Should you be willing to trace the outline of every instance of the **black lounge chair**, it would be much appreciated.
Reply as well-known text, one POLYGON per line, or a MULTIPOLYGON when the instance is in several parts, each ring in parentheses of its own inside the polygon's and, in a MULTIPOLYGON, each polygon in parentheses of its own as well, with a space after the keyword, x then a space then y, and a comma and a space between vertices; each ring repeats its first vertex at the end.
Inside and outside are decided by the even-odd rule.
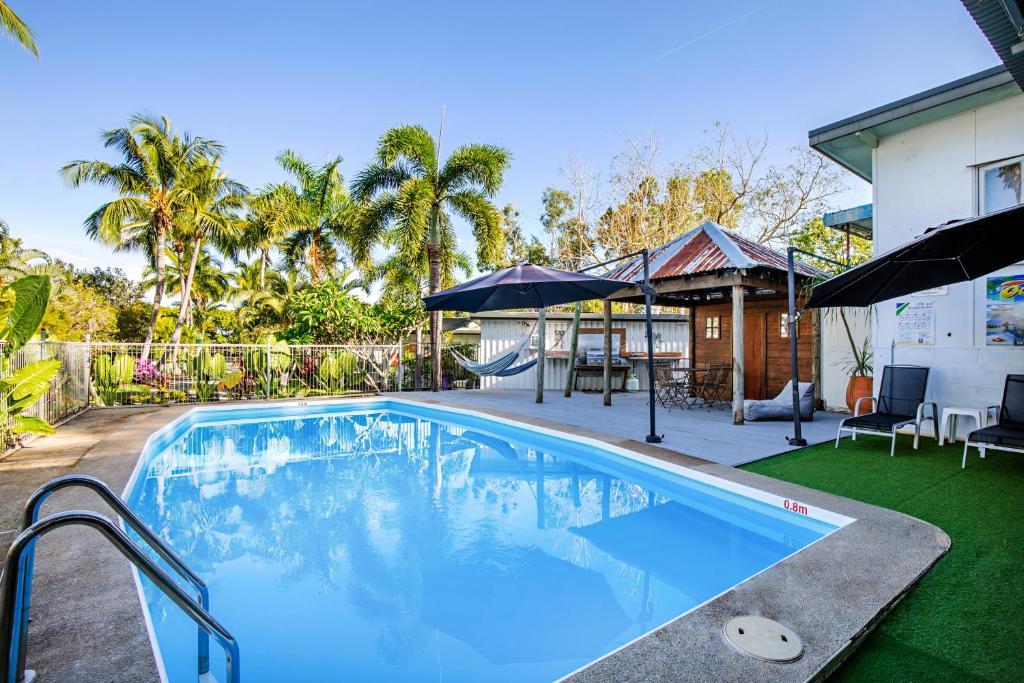
POLYGON ((890 456, 894 455, 897 429, 907 425, 915 424, 914 450, 918 448, 922 421, 931 419, 937 439, 938 435, 937 407, 935 402, 924 402, 929 371, 927 367, 908 365, 891 365, 884 367, 878 399, 871 397, 863 397, 856 402, 853 417, 844 419, 840 424, 836 439, 837 449, 843 431, 851 432, 853 441, 860 432, 890 437, 892 441, 890 456), (874 405, 875 411, 864 415, 859 415, 861 403, 869 399, 874 405), (931 416, 924 416, 925 406, 931 406, 931 416))
POLYGON ((981 457, 985 457, 985 451, 989 448, 1020 453, 1024 453, 1024 374, 1011 374, 1006 377, 1002 401, 999 406, 990 406, 989 410, 998 409, 998 417, 997 424, 981 428, 970 433, 965 440, 962 468, 966 467, 968 448, 973 445, 978 449, 981 457))

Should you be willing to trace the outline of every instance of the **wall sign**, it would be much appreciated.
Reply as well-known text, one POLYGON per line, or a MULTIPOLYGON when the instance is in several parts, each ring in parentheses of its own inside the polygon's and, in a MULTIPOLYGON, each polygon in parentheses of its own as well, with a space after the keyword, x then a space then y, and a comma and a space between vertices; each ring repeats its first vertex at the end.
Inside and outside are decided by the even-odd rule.
POLYGON ((1007 346, 1024 347, 1024 274, 1009 276, 998 276, 986 278, 986 346, 1007 346))
POLYGON ((928 301, 916 301, 912 302, 896 302, 896 344, 902 346, 930 345, 934 344, 935 331, 934 302, 928 301))

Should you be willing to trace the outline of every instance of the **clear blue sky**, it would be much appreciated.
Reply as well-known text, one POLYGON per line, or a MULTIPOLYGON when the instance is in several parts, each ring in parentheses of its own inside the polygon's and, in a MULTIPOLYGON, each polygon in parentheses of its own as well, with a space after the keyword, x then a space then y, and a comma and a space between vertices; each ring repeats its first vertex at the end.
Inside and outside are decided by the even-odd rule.
MULTIPOLYGON (((371 157, 376 138, 392 124, 419 123, 436 130, 442 104, 447 106, 445 148, 465 142, 488 142, 508 146, 515 158, 497 202, 513 202, 523 210, 523 228, 539 234, 540 194, 545 186, 558 183, 567 153, 573 151, 604 172, 626 137, 654 126, 668 161, 685 161, 712 119, 728 121, 739 134, 768 134, 775 154, 806 142, 809 129, 997 64, 995 55, 958 0, 771 0, 627 2, 375 2, 188 0, 160 3, 119 0, 9 0, 9 4, 38 33, 41 61, 9 43, 0 44, 0 154, 0 215, 25 242, 83 266, 119 265, 137 277, 142 265, 138 257, 115 255, 84 237, 80 223, 108 195, 101 189, 65 189, 57 169, 71 159, 105 157, 96 133, 122 124, 131 113, 146 110, 168 115, 174 124, 226 144, 226 169, 251 187, 282 178, 273 156, 287 146, 316 161, 341 153, 348 179, 371 157)), ((840 204, 869 201, 868 185, 854 180, 840 204)))

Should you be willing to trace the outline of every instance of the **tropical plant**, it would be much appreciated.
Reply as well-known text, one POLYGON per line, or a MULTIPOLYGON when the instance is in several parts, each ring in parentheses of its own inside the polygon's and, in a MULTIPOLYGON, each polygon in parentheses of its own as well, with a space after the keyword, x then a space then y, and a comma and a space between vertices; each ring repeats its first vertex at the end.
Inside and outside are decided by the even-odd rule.
POLYGON ((33 32, 11 9, 6 2, 0 0, 0 27, 13 40, 30 52, 38 59, 39 53, 35 40, 35 36, 33 32))
POLYGON ((339 247, 346 243, 353 229, 358 212, 347 191, 340 171, 341 157, 337 157, 317 168, 290 150, 285 150, 278 155, 277 159, 281 166, 295 178, 298 187, 277 190, 279 197, 275 200, 283 204, 274 210, 281 211, 279 227, 286 228, 288 232, 282 243, 282 248, 288 267, 303 266, 314 283, 336 274, 339 257, 339 247))
POLYGON ((225 356, 221 353, 212 354, 206 349, 201 349, 186 358, 186 368, 198 400, 202 402, 209 401, 216 390, 217 386, 225 377, 227 373, 225 356))
MULTIPOLYGON (((94 357, 92 363, 92 373, 93 385, 97 396, 103 405, 109 406, 114 405, 127 397, 131 393, 137 393, 138 387, 131 387, 136 374, 136 366, 135 359, 129 354, 125 353, 113 354, 103 353, 94 357)), ((144 388, 144 392, 148 393, 148 388, 144 388)))
POLYGON ((337 344, 343 343, 364 345, 390 343, 403 338, 422 321, 420 309, 413 307, 405 307, 382 304, 367 304, 347 291, 344 285, 334 281, 326 281, 298 291, 288 303, 288 317, 293 323, 284 333, 285 338, 295 343, 337 344))
POLYGON ((329 393, 336 393, 343 389, 347 381, 358 382, 357 374, 359 367, 359 359, 354 353, 347 351, 330 351, 320 357, 316 372, 316 376, 323 389, 329 393))
POLYGON ((121 251, 141 251, 148 257, 155 276, 152 309, 141 357, 148 358, 164 294, 167 245, 172 228, 183 216, 195 214, 194 182, 197 164, 219 154, 221 146, 210 139, 175 133, 166 117, 156 118, 150 115, 138 115, 131 118, 126 127, 105 131, 100 135, 105 147, 115 149, 122 157, 118 163, 78 160, 65 165, 60 172, 73 188, 89 183, 107 187, 120 196, 103 204, 86 218, 84 226, 88 235, 121 251))
MULTIPOLYGON (((498 211, 491 200, 501 185, 512 156, 506 149, 494 145, 471 144, 456 148, 442 166, 440 162, 439 145, 422 126, 406 126, 390 129, 379 139, 375 161, 358 175, 353 186, 353 197, 364 205, 358 230, 351 236, 350 243, 357 265, 370 264, 373 249, 379 244, 392 248, 402 262, 427 274, 428 293, 436 293, 442 286, 454 284, 454 270, 460 258, 452 222, 452 215, 458 215, 469 223, 477 243, 477 256, 482 263, 496 263, 504 247, 504 236, 498 211)), ((441 313, 431 312, 430 329, 435 390, 441 385, 441 313)))
POLYGON ((7 282, 31 274, 48 275, 53 279, 58 273, 48 254, 40 250, 24 248, 22 240, 11 236, 8 225, 0 219, 0 282, 7 282))
MULTIPOLYGON (((202 249, 194 266, 187 264, 186 268, 193 268, 191 290, 189 296, 190 304, 186 310, 184 325, 190 328, 202 323, 204 316, 210 309, 226 299, 231 294, 231 280, 228 273, 225 273, 221 261, 202 249)), ((189 273, 178 260, 179 255, 173 251, 168 251, 165 292, 169 295, 182 296, 183 284, 189 273)), ((148 288, 154 285, 155 279, 153 269, 148 266, 143 272, 142 286, 148 288)), ((172 332, 169 340, 174 341, 172 332)))
POLYGON ((25 415, 24 411, 39 400, 47 391, 52 380, 60 369, 61 361, 54 359, 31 362, 18 369, 8 372, 13 354, 32 338, 39 326, 45 312, 50 293, 51 283, 49 277, 44 275, 31 275, 19 279, 0 289, 0 339, 3 343, 1 363, 3 371, 0 381, 0 428, 6 430, 9 422, 13 420, 12 432, 54 433, 53 427, 43 419, 25 415))
POLYGON ((247 199, 247 213, 242 225, 241 236, 237 245, 238 249, 249 254, 256 252, 259 258, 255 261, 258 276, 255 281, 261 289, 265 286, 273 252, 288 233, 289 227, 297 222, 299 218, 297 196, 290 186, 278 184, 266 186, 247 199))
POLYGON ((188 180, 192 190, 191 211, 185 212, 175 227, 184 233, 184 241, 191 245, 188 267, 181 278, 179 311, 170 342, 175 345, 180 342, 182 331, 191 310, 197 265, 202 255, 209 261, 213 259, 203 250, 208 240, 222 252, 232 250, 241 236, 241 222, 236 212, 242 208, 247 191, 244 186, 230 179, 219 169, 219 156, 212 159, 200 159, 193 171, 193 177, 188 180))
POLYGON ((286 376, 291 370, 293 363, 291 355, 291 349, 286 341, 278 341, 275 337, 269 336, 261 348, 246 347, 242 354, 246 380, 256 384, 262 394, 269 398, 280 395, 287 383, 286 376))

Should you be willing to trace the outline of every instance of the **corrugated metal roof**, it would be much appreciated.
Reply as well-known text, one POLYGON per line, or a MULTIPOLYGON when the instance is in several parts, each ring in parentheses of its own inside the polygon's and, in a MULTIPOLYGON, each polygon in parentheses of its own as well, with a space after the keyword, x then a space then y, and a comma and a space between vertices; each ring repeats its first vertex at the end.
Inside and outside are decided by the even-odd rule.
MULTIPOLYGON (((746 238, 734 231, 709 221, 650 251, 649 255, 651 280, 655 280, 695 275, 729 269, 768 268, 787 272, 787 255, 746 238)), ((643 279, 643 259, 639 256, 616 267, 606 277, 633 282, 643 279)), ((821 271, 797 260, 795 272, 804 276, 815 277, 823 275, 821 271)))
POLYGON ((1024 47, 1024 9, 1024 2, 1020 0, 962 0, 962 3, 984 34, 1000 58, 1013 75, 1019 86, 1024 89, 1024 47))

